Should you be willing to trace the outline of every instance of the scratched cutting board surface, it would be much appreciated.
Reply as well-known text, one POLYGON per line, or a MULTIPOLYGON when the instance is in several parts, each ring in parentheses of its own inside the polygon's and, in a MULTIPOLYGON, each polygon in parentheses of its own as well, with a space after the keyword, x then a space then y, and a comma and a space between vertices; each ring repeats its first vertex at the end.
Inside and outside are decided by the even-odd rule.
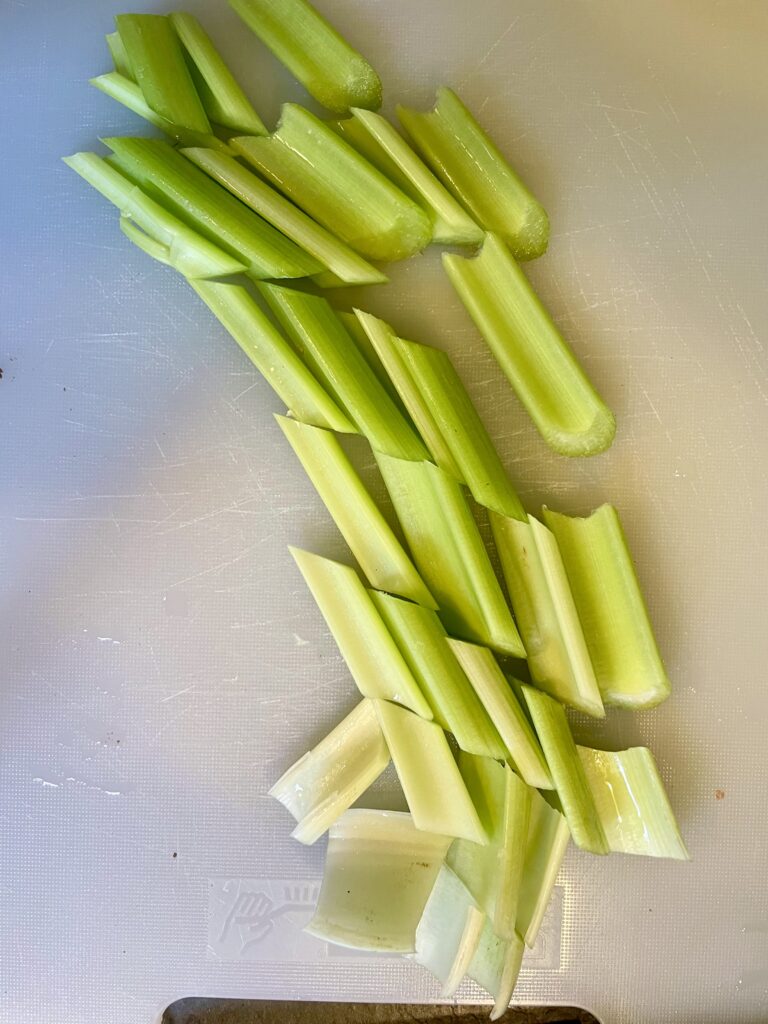
MULTIPOLYGON (((125 243, 113 211, 57 160, 107 134, 144 132, 143 124, 86 85, 89 76, 109 69, 103 37, 121 6, 112 0, 3 0, 0 72, 4 109, 0 368, 0 599, 2 610, 2 932, 0 1022, 150 1023, 169 1002, 186 995, 434 1001, 439 989, 415 964, 334 950, 301 933, 317 890, 325 844, 308 849, 290 841, 288 815, 265 795, 269 783, 352 706, 356 691, 286 550, 290 542, 343 558, 343 544, 272 420, 277 400, 184 282, 125 243)), ((636 717, 611 712, 604 724, 575 722, 579 738, 608 746, 649 743, 658 758, 693 858, 691 865, 569 852, 539 944, 522 971, 516 998, 525 1002, 581 1004, 607 1024, 764 1021, 768 1013, 767 774, 765 752, 767 446, 765 161, 768 114, 764 4, 707 0, 651 0, 641 5, 597 0, 326 0, 320 5, 372 59, 385 81, 386 101, 426 106, 442 82, 458 88, 542 199, 553 221, 550 249, 529 274, 619 419, 612 451, 585 462, 554 457, 540 442, 443 278, 436 251, 392 269, 392 285, 347 297, 394 322, 403 334, 444 347, 455 359, 530 509, 543 502, 575 514, 612 499, 622 512, 675 692, 663 708, 636 717)), ((186 4, 203 17, 266 118, 275 118, 280 100, 305 97, 220 0, 186 4)), ((384 806, 399 798, 388 774, 369 799, 384 806)), ((372 461, 360 445, 353 452, 368 472, 372 461)), ((480 990, 467 983, 459 996, 479 1000, 480 990)))

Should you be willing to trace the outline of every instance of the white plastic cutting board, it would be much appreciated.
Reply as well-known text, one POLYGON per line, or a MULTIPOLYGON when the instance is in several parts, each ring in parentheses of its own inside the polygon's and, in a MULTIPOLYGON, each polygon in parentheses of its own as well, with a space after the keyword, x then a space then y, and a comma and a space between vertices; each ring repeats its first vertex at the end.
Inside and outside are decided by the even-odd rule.
MULTIPOLYGON (((416 965, 335 951, 303 935, 324 852, 292 843, 287 813, 264 794, 271 781, 352 705, 355 689, 285 548, 289 542, 343 557, 342 543, 273 421, 275 397, 182 281, 125 243, 113 211, 57 160, 105 135, 145 129, 86 83, 109 66, 103 36, 122 5, 113 0, 2 0, 0 46, 3 107, 0 530, 2 733, 0 1022, 148 1024, 173 1000, 186 995, 430 1001, 439 990, 416 965)), ((579 738, 611 746, 650 743, 658 758, 693 857, 691 865, 569 853, 541 943, 520 976, 519 1000, 581 1004, 609 1024, 752 1022, 768 1020, 768 846, 766 540, 768 425, 765 166, 768 89, 765 4, 695 0, 325 0, 321 5, 371 58, 384 78, 387 100, 428 106, 437 84, 452 83, 487 125, 550 211, 551 249, 529 272, 619 419, 618 440, 606 456, 570 462, 546 452, 443 278, 437 251, 393 269, 391 286, 354 297, 411 337, 444 346, 455 358, 527 502, 579 514, 612 499, 623 515, 675 690, 662 709, 639 716, 611 713, 605 725, 577 723, 579 738)), ((219 0, 185 6, 202 16, 266 117, 302 94, 219 0)), ((385 804, 395 791, 388 777, 375 796, 385 804)))

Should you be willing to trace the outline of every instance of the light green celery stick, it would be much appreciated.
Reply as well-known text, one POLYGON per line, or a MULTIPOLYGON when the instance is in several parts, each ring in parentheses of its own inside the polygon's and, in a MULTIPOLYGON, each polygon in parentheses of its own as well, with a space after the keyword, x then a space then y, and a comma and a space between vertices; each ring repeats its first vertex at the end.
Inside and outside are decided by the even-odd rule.
POLYGON ((251 209, 279 230, 336 275, 342 285, 383 283, 387 280, 385 276, 322 226, 318 224, 291 202, 232 157, 224 153, 204 148, 186 148, 181 151, 187 158, 251 209))
POLYGON ((358 574, 349 566, 291 547, 291 552, 333 636, 358 688, 363 696, 399 702, 415 712, 414 718, 432 719, 432 712, 394 641, 390 635, 358 574))
POLYGON ((557 544, 552 533, 532 515, 526 522, 491 513, 491 525, 517 624, 525 646, 530 673, 536 685, 563 702, 598 718, 605 714, 583 631, 557 544))
POLYGON ((325 298, 280 285, 260 283, 259 290, 286 334, 316 377, 334 397, 376 451, 401 459, 420 460, 428 458, 429 454, 411 425, 392 401, 329 303, 325 298))
POLYGON ((429 462, 409 462, 377 453, 376 458, 415 563, 423 579, 438 603, 441 617, 448 631, 458 636, 486 644, 501 652, 517 657, 524 657, 524 649, 474 518, 459 483, 441 469, 429 462))
POLYGON ((380 79, 368 62, 305 0, 230 0, 230 4, 250 28, 319 103, 335 113, 344 113, 354 106, 377 110, 381 104, 382 92, 380 79))
POLYGON ((525 260, 540 256, 546 249, 549 236, 549 223, 546 212, 511 168, 496 146, 454 92, 446 87, 437 91, 436 105, 431 112, 422 113, 402 106, 397 107, 398 118, 416 147, 438 176, 486 230, 496 232, 505 239, 518 259, 525 260))
POLYGON ((172 266, 189 278, 219 277, 241 272, 245 269, 241 263, 190 228, 145 194, 136 186, 96 154, 83 152, 67 158, 63 161, 122 212, 121 225, 133 242, 142 243, 139 233, 150 242, 145 251, 155 248, 151 254, 172 266))
POLYGON ((428 721, 406 709, 384 700, 377 700, 376 708, 384 735, 414 822, 417 828, 438 834, 464 838, 478 844, 486 844, 488 840, 453 756, 444 731, 437 723, 428 721))
POLYGON ((118 32, 116 31, 105 36, 116 73, 134 82, 134 74, 124 45, 118 32))
POLYGON ((369 582, 377 589, 400 595, 430 609, 438 607, 390 526, 367 490, 333 433, 281 416, 276 416, 277 421, 369 582))
POLYGON ((306 844, 314 843, 383 772, 390 760, 389 754, 373 703, 365 698, 322 741, 287 770, 270 789, 269 794, 285 806, 298 823, 291 836, 306 844))
POLYGON ((240 87, 204 28, 192 14, 178 11, 171 13, 168 17, 190 61, 192 77, 199 96, 207 115, 211 121, 241 134, 267 134, 267 129, 240 87))
POLYGON ((573 518, 545 509, 543 515, 558 544, 569 580, 603 701, 607 704, 637 709, 654 707, 669 696, 671 687, 659 652, 627 544, 616 509, 607 503, 585 518, 573 518))
POLYGON ((518 933, 529 948, 534 946, 570 839, 570 831, 563 815, 551 806, 538 792, 530 790, 531 804, 525 856, 518 901, 516 927, 518 933))
POLYGON ((326 941, 347 947, 384 952, 411 953, 415 951, 416 930, 450 842, 449 838, 418 830, 408 813, 378 810, 349 809, 330 829, 323 878, 315 914, 304 930, 326 941))
POLYGON ((435 721, 454 736, 458 745, 462 750, 492 758, 504 759, 508 753, 496 729, 446 642, 446 632, 435 611, 381 592, 373 591, 371 597, 432 709, 435 721))
POLYGON ((414 960, 429 970, 442 984, 441 997, 451 998, 461 982, 476 952, 485 920, 485 914, 478 906, 468 889, 449 867, 442 865, 416 931, 414 960))
POLYGON ((690 858, 680 832, 652 754, 648 748, 637 747, 617 752, 609 752, 578 746, 578 752, 611 851, 639 855, 685 860, 690 858))
POLYGON ((302 362, 291 346, 261 310, 244 287, 225 283, 193 281, 189 283, 234 339, 292 413, 306 423, 343 432, 354 432, 354 427, 302 362))
POLYGON ((122 14, 116 16, 115 23, 134 77, 150 107, 167 120, 183 128, 202 133, 211 133, 211 127, 187 66, 180 42, 169 19, 165 16, 146 14, 122 14))
POLYGON ((479 757, 460 751, 459 767, 468 791, 490 840, 485 847, 459 839, 450 847, 446 862, 467 887, 491 921, 495 933, 502 938, 511 939, 515 932, 518 898, 528 834, 532 789, 507 766, 487 757, 479 757))
MULTIPOLYGON (((401 400, 400 396, 366 331, 355 312, 340 311, 336 310, 336 314, 380 381, 390 397, 403 412, 407 411, 401 400)), ((377 321, 387 329, 387 325, 382 321, 377 321)))
POLYGON ((354 108, 351 117, 331 124, 335 131, 407 195, 423 208, 430 218, 433 242, 448 245, 479 245, 483 239, 483 232, 462 207, 414 152, 402 136, 385 117, 370 111, 354 108))
POLYGON ((443 254, 443 265, 455 289, 541 435, 554 451, 567 456, 595 455, 609 447, 615 434, 615 417, 598 395, 512 255, 498 236, 489 234, 478 257, 465 258, 452 254, 443 254))
POLYGON ((508 939, 500 938, 493 930, 490 921, 486 920, 480 938, 477 950, 467 972, 470 978, 486 989, 494 999, 494 1006, 490 1015, 490 1021, 498 1020, 506 1011, 512 998, 520 970, 525 946, 517 934, 508 939))
POLYGON ((431 240, 431 226, 426 213, 345 142, 325 123, 298 105, 289 103, 283 106, 279 126, 271 136, 258 138, 236 137, 229 144, 261 173, 308 214, 366 258, 388 262, 407 258, 422 250, 431 240))
POLYGON ((507 749, 507 756, 527 784, 542 789, 552 788, 553 783, 542 748, 529 721, 491 651, 484 647, 453 639, 447 639, 449 644, 498 731, 507 749))
POLYGON ((554 698, 530 686, 524 685, 522 690, 549 767, 574 842, 580 847, 596 854, 605 854, 609 852, 607 840, 588 781, 573 739, 564 708, 554 698))

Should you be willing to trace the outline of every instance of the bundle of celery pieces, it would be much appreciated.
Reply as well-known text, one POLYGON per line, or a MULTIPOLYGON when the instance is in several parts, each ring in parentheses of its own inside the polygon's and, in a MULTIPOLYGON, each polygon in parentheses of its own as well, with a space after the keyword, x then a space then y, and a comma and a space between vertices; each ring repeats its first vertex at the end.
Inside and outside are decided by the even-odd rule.
POLYGON ((116 71, 93 79, 94 85, 166 133, 169 138, 106 138, 110 156, 79 152, 65 161, 120 211, 120 226, 132 243, 182 274, 289 409, 277 420, 362 571, 298 549, 291 551, 363 698, 329 735, 285 772, 270 791, 297 821, 293 837, 310 845, 329 832, 324 877, 310 932, 332 943, 409 955, 436 975, 449 998, 467 975, 491 993, 496 1018, 510 1002, 525 948, 534 944, 570 838, 582 850, 686 859, 687 855, 652 755, 644 746, 611 753, 575 745, 565 707, 601 718, 607 706, 646 710, 665 699, 670 690, 616 510, 606 504, 584 519, 544 509, 539 519, 526 512, 460 378, 444 351, 399 337, 390 325, 361 310, 338 312, 321 290, 386 282, 380 264, 411 257, 432 243, 479 250, 442 255, 447 276, 544 440, 563 456, 590 456, 610 446, 616 425, 518 265, 545 252, 549 228, 546 213, 455 93, 442 88, 432 112, 397 108, 403 134, 379 113, 382 86, 372 67, 304 0, 229 0, 238 15, 337 120, 322 120, 299 105, 285 104, 277 129, 270 134, 198 20, 188 14, 117 16, 117 31, 107 38, 116 71), (369 441, 405 541, 403 546, 335 435, 360 434, 369 441), (392 760, 409 808, 408 813, 352 807, 392 760), (478 527, 478 516, 488 516, 506 595, 478 527), (303 278, 299 288, 275 282, 303 278))

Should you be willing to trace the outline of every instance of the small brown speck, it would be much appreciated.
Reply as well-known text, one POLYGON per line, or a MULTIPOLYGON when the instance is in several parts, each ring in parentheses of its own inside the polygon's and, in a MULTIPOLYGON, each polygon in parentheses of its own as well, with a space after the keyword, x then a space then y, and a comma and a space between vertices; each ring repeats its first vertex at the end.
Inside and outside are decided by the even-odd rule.
POLYGON ((719 801, 724 799, 726 794, 725 790, 719 789, 715 789, 715 799, 719 801))
POLYGON ((175 859, 176 859, 178 855, 177 852, 174 851, 172 854, 172 858, 175 859))
POLYGON ((1 367, 0 369, 0 379, 2 379, 3 375, 3 371, 1 367))

